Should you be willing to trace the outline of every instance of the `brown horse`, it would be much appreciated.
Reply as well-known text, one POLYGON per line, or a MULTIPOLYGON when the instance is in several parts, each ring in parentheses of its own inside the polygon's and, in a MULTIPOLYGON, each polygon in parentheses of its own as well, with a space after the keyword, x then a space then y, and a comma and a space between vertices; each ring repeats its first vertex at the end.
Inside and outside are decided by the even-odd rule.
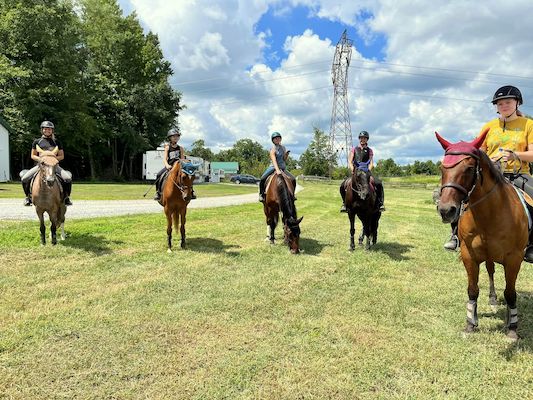
POLYGON ((282 211, 282 220, 284 227, 284 239, 290 250, 294 254, 300 253, 299 243, 300 229, 299 225, 303 217, 297 218, 296 208, 294 203, 295 197, 294 193, 295 189, 290 178, 284 172, 280 175, 274 173, 267 179, 266 186, 265 200, 263 204, 266 218, 268 238, 271 244, 275 244, 275 236, 274 232, 279 220, 279 212, 282 211))
POLYGON ((54 246, 57 243, 56 232, 58 225, 61 229, 61 240, 65 239, 64 225, 66 208, 62 199, 62 192, 61 185, 56 175, 56 167, 58 163, 56 156, 56 152, 50 151, 43 151, 40 153, 39 170, 34 179, 32 187, 32 197, 35 208, 40 221, 40 230, 41 244, 45 245, 46 242, 44 216, 44 212, 48 213, 51 224, 50 230, 51 232, 51 241, 54 246))
MULTIPOLYGON (((371 189, 370 180, 370 173, 367 168, 359 168, 355 167, 351 178, 348 178, 341 184, 340 191, 344 201, 350 222, 350 251, 355 250, 354 234, 355 236, 355 218, 357 215, 362 224, 361 233, 358 240, 359 245, 362 246, 364 238, 366 237, 365 249, 368 249, 377 242, 377 234, 379 222, 381 215, 376 203, 377 199, 376 191, 371 189)), ((368 163, 361 163, 365 165, 368 163)))
POLYGON ((477 309, 479 266, 484 260, 489 275, 491 300, 495 303, 496 297, 493 276, 495 262, 504 266, 506 284, 504 295, 507 305, 507 336, 512 339, 517 339, 518 315, 516 305, 516 294, 515 285, 528 240, 528 219, 524 208, 514 187, 503 176, 484 152, 479 149, 488 133, 488 129, 472 142, 449 143, 436 133, 437 138, 446 152, 442 163, 441 194, 438 209, 444 223, 458 222, 458 235, 460 242, 461 257, 468 276, 468 294, 466 332, 472 332, 478 325, 477 309))
POLYGON ((173 222, 176 231, 180 228, 181 238, 181 247, 185 248, 185 229, 187 206, 191 200, 192 192, 192 187, 195 176, 186 172, 182 167, 182 162, 176 161, 169 173, 163 185, 163 191, 161 200, 167 220, 167 243, 168 247, 167 252, 172 252, 172 228, 173 222))

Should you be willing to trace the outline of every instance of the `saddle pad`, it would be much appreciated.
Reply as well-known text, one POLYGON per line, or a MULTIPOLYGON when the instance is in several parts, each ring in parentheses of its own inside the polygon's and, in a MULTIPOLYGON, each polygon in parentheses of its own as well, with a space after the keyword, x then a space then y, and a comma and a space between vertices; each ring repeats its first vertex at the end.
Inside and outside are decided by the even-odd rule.
POLYGON ((532 225, 532 217, 529 211, 528 206, 529 205, 533 207, 533 199, 526 193, 522 190, 512 185, 512 186, 515 190, 516 191, 521 202, 524 208, 526 214, 528 218, 528 230, 531 231, 532 225))

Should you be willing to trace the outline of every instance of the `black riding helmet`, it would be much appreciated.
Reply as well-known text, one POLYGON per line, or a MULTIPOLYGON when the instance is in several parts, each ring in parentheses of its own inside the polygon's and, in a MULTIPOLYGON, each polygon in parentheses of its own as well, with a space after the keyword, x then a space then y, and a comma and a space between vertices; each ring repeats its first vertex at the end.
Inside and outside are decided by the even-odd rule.
POLYGON ((369 139, 369 134, 368 132, 363 130, 363 131, 360 132, 358 137, 360 137, 358 138, 364 137, 368 139, 369 139))
POLYGON ((519 89, 514 86, 508 85, 500 88, 496 91, 494 95, 492 100, 492 104, 496 104, 498 100, 503 99, 509 98, 513 98, 517 100, 518 104, 519 105, 523 104, 523 100, 522 95, 519 89))

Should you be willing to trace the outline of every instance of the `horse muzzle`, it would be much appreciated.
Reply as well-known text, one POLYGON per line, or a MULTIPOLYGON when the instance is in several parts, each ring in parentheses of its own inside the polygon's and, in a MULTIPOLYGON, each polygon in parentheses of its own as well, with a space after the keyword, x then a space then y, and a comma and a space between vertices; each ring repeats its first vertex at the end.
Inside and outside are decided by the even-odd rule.
POLYGON ((439 203, 438 208, 438 210, 441 216, 443 224, 444 223, 450 223, 455 222, 459 219, 460 213, 460 208, 455 205, 456 204, 449 204, 451 203, 445 204, 439 203))
POLYGON ((55 178, 47 178, 46 181, 47 186, 51 188, 51 186, 52 188, 55 182, 55 178))

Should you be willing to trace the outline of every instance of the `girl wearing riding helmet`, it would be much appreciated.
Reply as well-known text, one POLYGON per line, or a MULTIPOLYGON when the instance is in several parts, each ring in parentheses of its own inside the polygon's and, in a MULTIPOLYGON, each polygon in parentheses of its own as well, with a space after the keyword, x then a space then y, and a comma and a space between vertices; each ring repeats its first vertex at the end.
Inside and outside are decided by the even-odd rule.
MULTIPOLYGON (((51 121, 43 121, 40 126, 41 133, 41 137, 34 140, 32 144, 32 148, 30 156, 37 163, 40 161, 40 151, 56 151, 56 157, 58 161, 62 161, 64 158, 64 152, 63 147, 60 142, 56 139, 54 134, 55 126, 51 121)), ((59 177, 63 188, 64 204, 68 206, 72 205, 70 198, 71 189, 72 187, 72 173, 63 169, 57 164, 56 172, 59 177)), ((29 206, 32 204, 31 199, 31 184, 33 176, 37 174, 39 168, 38 163, 32 169, 21 171, 21 178, 23 189, 26 195, 24 202, 24 206, 29 206)))
MULTIPOLYGON (((368 146, 369 134, 367 131, 361 131, 358 137, 360 142, 357 147, 353 147, 349 155, 348 164, 352 174, 358 163, 362 163, 368 165, 368 170, 371 174, 370 178, 376 189, 378 211, 385 211, 384 202, 384 192, 382 182, 372 175, 372 169, 374 168, 373 159, 373 150, 368 146)), ((344 182, 340 186, 340 191, 343 202, 340 212, 348 212, 344 203, 345 195, 345 191, 344 182)))
MULTIPOLYGON (((166 143, 164 147, 164 154, 163 158, 164 168, 157 173, 155 184, 156 188, 156 193, 154 197, 154 200, 160 201, 163 181, 175 162, 185 160, 186 158, 184 148, 178 144, 181 134, 177 128, 173 128, 168 131, 167 136, 169 143, 166 143)), ((191 196, 192 199, 197 199, 193 188, 191 196)))
POLYGON ((264 203, 264 195, 267 178, 274 172, 279 175, 284 172, 288 175, 292 182, 295 189, 296 187, 296 180, 293 175, 286 171, 286 161, 290 152, 286 150, 285 146, 281 145, 282 137, 279 132, 273 132, 271 135, 271 139, 273 146, 269 154, 271 160, 271 164, 265 171, 261 177, 259 188, 259 201, 264 203))
MULTIPOLYGON (((522 94, 518 88, 508 85, 498 89, 493 96, 492 104, 496 105, 497 112, 500 116, 488 122, 482 127, 481 132, 488 128, 489 131, 481 148, 495 162, 503 162, 504 166, 503 173, 514 185, 533 197, 533 178, 530 174, 529 163, 533 161, 533 121, 524 117, 518 108, 523 102, 522 94)), ((457 223, 453 223, 452 228, 452 238, 443 246, 449 250, 457 250, 459 243, 456 235, 457 229, 457 223)), ((528 262, 533 262, 533 242, 531 236, 523 259, 528 262)))

